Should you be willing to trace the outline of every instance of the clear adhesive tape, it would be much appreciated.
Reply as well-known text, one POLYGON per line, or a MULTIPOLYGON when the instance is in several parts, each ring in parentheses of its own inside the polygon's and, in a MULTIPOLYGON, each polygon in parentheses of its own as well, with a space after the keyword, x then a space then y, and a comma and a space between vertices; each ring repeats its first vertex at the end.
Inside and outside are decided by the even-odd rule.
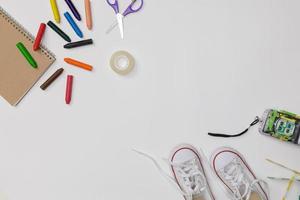
POLYGON ((135 63, 135 61, 132 55, 125 51, 116 51, 112 56, 110 60, 110 65, 113 70, 117 73, 121 75, 126 75, 131 72, 134 67, 135 63))

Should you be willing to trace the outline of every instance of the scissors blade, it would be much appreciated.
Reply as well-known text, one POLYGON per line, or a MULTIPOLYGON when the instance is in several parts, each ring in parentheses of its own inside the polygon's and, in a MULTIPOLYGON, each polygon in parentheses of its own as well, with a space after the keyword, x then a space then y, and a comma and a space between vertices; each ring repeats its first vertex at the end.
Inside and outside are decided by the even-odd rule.
POLYGON ((124 36, 124 32, 123 21, 123 16, 122 15, 118 13, 117 15, 117 19, 120 32, 121 37, 123 40, 124 36))
POLYGON ((109 34, 114 28, 118 26, 118 22, 116 19, 107 30, 106 33, 107 34, 109 34))

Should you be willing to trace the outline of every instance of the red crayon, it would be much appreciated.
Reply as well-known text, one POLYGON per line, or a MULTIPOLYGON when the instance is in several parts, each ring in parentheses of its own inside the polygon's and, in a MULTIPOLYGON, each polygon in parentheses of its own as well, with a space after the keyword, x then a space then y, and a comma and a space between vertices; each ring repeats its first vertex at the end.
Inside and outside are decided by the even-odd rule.
POLYGON ((65 98, 66 104, 70 104, 72 95, 72 89, 73 81, 73 77, 72 75, 68 75, 67 77, 66 90, 65 98))
POLYGON ((33 48, 34 51, 38 50, 43 36, 46 28, 46 25, 43 23, 41 23, 39 29, 34 43, 33 48))

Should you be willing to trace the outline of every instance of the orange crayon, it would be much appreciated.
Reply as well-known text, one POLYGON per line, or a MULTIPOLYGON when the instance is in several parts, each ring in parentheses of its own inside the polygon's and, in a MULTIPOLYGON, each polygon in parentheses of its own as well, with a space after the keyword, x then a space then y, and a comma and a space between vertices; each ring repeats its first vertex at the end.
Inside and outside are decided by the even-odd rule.
POLYGON ((79 61, 75 60, 71 58, 65 58, 64 61, 69 64, 74 66, 90 71, 94 70, 93 69, 93 68, 92 66, 85 63, 83 63, 79 61))

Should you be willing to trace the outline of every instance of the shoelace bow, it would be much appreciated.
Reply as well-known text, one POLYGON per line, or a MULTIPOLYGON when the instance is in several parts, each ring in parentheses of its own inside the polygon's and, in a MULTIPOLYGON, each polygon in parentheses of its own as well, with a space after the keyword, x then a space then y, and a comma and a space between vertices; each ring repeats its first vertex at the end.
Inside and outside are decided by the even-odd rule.
POLYGON ((135 150, 132 150, 139 154, 151 160, 154 164, 162 176, 166 178, 180 193, 181 195, 185 196, 187 200, 191 200, 193 199, 193 195, 201 195, 206 188, 206 183, 204 175, 201 172, 196 164, 195 160, 194 159, 180 164, 170 162, 166 160, 168 163, 178 170, 179 174, 180 172, 183 178, 184 176, 184 182, 188 188, 190 188, 191 189, 187 192, 182 190, 178 185, 176 180, 161 168, 161 167, 155 159, 155 158, 143 152, 135 150))

